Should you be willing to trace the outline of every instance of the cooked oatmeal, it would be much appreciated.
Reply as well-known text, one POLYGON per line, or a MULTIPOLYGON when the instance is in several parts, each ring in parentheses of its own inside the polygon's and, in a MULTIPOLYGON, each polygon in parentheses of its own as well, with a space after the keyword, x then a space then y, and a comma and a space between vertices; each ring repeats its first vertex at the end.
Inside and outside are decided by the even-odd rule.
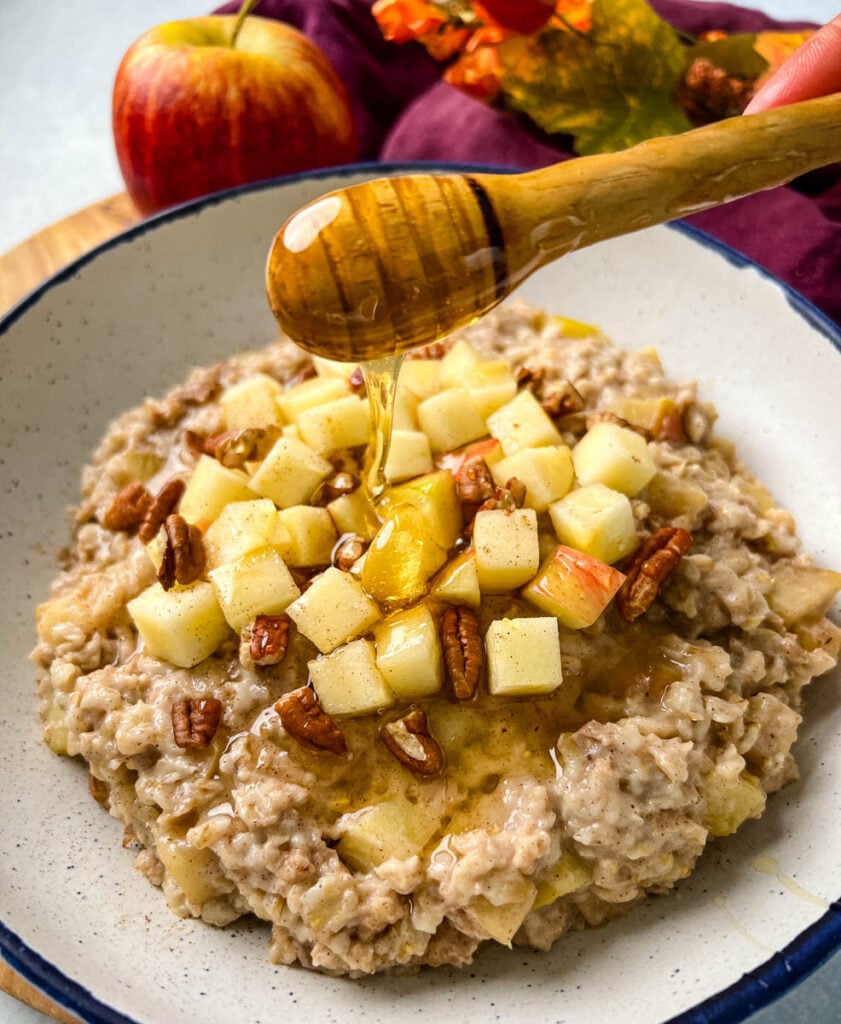
MULTIPOLYGON (((311 485, 303 470, 281 487, 303 488, 302 497, 261 487, 273 446, 286 437, 301 445, 300 412, 253 400, 255 423, 229 398, 234 388, 258 378, 280 382, 288 396, 307 394, 306 380, 332 380, 325 400, 339 403, 360 391, 336 369, 313 365, 291 344, 283 342, 198 372, 164 399, 146 401, 114 423, 84 473, 70 561, 37 614, 39 641, 34 657, 46 737, 54 752, 84 759, 90 767, 91 793, 123 823, 138 866, 177 914, 224 926, 247 913, 271 923, 270 960, 354 976, 401 966, 469 964, 483 939, 547 949, 568 929, 601 924, 688 875, 712 838, 760 816, 767 796, 797 776, 792 750, 802 712, 801 689, 833 667, 841 647, 841 631, 825 617, 841 575, 817 568, 800 548, 793 521, 714 432, 715 410, 696 395, 694 384, 668 381, 653 350, 620 351, 597 331, 512 303, 458 335, 478 360, 506 360, 516 375, 517 396, 529 394, 554 432, 532 447, 573 452, 600 424, 638 438, 651 467, 644 484, 596 483, 631 524, 607 558, 574 557, 564 491, 536 499, 544 481, 494 480, 491 448, 475 437, 471 472, 433 443, 434 467, 457 480, 459 528, 447 550, 436 548, 418 590, 387 597, 375 558, 385 529, 370 510, 350 538, 339 510, 358 491, 363 448, 325 443, 306 465, 330 464, 311 485), (256 513, 278 517, 258 549, 284 565, 271 565, 273 606, 264 615, 227 603, 232 573, 220 550, 234 542, 214 524, 221 512, 195 503, 191 482, 200 466, 221 465, 256 513), (454 569, 486 557, 479 549, 494 522, 519 523, 541 559, 521 582, 514 552, 500 570, 516 584, 483 584, 479 607, 454 569), (534 591, 551 592, 549 574, 559 543, 599 581, 591 625, 573 621, 534 591), (141 619, 140 595, 210 595, 197 640, 170 622, 160 637, 141 619), (393 617, 431 643, 437 663, 410 680, 393 617), (530 665, 526 679, 505 661, 516 643, 559 653, 559 665, 530 665), (344 707, 342 683, 360 673, 381 695, 344 707), (361 614, 342 632, 340 606, 343 586, 363 592, 361 614), (321 588, 337 595, 335 618, 313 621, 321 588), (327 552, 308 565, 307 544, 326 550, 300 522, 328 532, 327 552)), ((399 426, 420 435, 418 408, 436 394, 436 351, 409 375, 418 391, 406 393, 399 426)), ((387 522, 417 524, 418 509, 378 507, 387 522)), ((409 544, 395 576, 401 582, 427 540, 409 544)), ((480 405, 493 433, 506 435, 509 425, 480 405)), ((395 489, 416 478, 396 473, 395 489)))

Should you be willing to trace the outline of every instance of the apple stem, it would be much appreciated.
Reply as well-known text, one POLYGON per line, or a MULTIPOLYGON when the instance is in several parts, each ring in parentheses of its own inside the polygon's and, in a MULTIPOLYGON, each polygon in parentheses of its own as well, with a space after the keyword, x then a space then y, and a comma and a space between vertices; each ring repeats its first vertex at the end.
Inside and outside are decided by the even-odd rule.
POLYGON ((246 18, 251 12, 260 0, 243 0, 238 12, 236 20, 232 32, 230 44, 232 48, 235 48, 238 36, 246 18))

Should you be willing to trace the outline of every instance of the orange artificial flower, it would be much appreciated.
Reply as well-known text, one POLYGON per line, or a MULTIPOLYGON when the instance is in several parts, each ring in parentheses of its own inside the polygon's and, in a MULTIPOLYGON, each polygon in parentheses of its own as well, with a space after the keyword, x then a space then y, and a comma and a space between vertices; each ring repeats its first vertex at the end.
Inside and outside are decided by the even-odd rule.
POLYGON ((371 9, 385 39, 399 44, 436 32, 446 23, 447 19, 441 11, 423 0, 377 0, 371 9))
MULTIPOLYGON (((465 53, 444 72, 444 80, 475 98, 483 100, 491 100, 499 93, 500 89, 502 69, 496 45, 480 45, 465 53)), ((472 38, 468 47, 473 43, 472 38)))
POLYGON ((433 58, 439 61, 444 61, 460 50, 471 35, 471 29, 450 26, 440 29, 435 33, 422 36, 419 40, 433 58))
POLYGON ((555 7, 555 17, 553 24, 560 24, 586 34, 592 27, 591 0, 558 0, 555 7))

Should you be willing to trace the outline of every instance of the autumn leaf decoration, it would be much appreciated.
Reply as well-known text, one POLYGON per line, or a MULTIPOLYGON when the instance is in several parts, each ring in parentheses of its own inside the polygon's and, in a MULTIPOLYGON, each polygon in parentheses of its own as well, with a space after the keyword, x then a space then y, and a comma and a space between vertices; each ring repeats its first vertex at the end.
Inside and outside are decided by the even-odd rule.
POLYGON ((446 64, 444 79, 473 97, 522 114, 547 133, 572 135, 576 153, 589 154, 617 151, 650 137, 681 132, 691 127, 741 113, 759 83, 808 37, 809 33, 772 33, 728 35, 717 31, 694 40, 659 17, 644 0, 379 0, 371 8, 385 38, 396 43, 420 42, 434 58, 446 64))

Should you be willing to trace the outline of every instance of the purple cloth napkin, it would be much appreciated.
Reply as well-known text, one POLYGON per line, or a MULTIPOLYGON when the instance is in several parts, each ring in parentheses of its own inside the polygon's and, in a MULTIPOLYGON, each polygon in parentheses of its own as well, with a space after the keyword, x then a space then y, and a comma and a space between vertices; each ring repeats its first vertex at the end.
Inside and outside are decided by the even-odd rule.
MULTIPOLYGON (((350 92, 362 159, 392 161, 432 160, 494 164, 525 169, 540 167, 571 156, 567 140, 548 137, 514 115, 493 109, 440 81, 442 67, 415 42, 398 46, 384 41, 370 11, 373 0, 262 0, 255 9, 257 14, 282 20, 302 30, 326 53, 350 92)), ((841 325, 841 174, 818 172, 790 185, 691 216, 687 220, 755 261, 802 293, 841 325)), ((703 3, 692 0, 650 0, 657 11, 674 26, 694 34, 717 28, 736 33, 811 27, 807 22, 777 22, 761 13, 724 3, 703 3)), ((229 13, 239 7, 238 0, 220 9, 229 13)))

